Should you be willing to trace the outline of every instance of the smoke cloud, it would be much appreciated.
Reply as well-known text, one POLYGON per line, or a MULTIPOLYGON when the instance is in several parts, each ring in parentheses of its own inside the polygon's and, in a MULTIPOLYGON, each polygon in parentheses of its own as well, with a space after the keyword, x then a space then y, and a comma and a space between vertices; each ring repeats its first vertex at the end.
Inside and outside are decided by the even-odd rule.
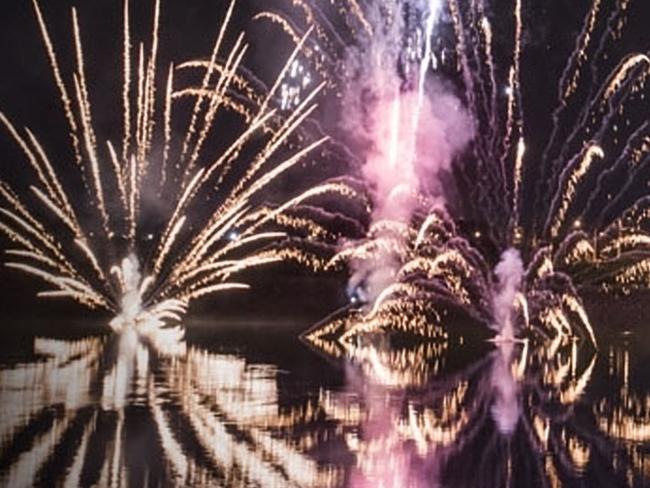
POLYGON ((520 415, 519 393, 520 395, 519 385, 513 374, 512 365, 514 358, 514 343, 507 342, 502 344, 494 354, 490 372, 490 380, 494 395, 494 401, 491 407, 491 413, 499 432, 505 435, 509 435, 513 433, 517 425, 520 415))
POLYGON ((111 271, 120 275, 123 288, 120 305, 120 313, 110 322, 110 326, 115 330, 120 330, 130 324, 134 324, 138 315, 142 312, 141 294, 139 289, 141 284, 141 276, 138 259, 132 252, 122 260, 120 268, 115 268, 111 271))
POLYGON ((495 269, 495 273, 498 280, 497 290, 493 299, 493 309, 495 321, 494 327, 499 333, 502 340, 512 340, 514 337, 514 331, 512 321, 512 312, 513 306, 524 272, 524 267, 519 251, 511 247, 502 253, 501 259, 495 269))
MULTIPOLYGON (((361 148, 363 163, 361 173, 373 192, 374 205, 373 222, 388 219, 409 222, 421 201, 417 195, 425 194, 432 203, 444 206, 445 194, 440 177, 450 169, 453 160, 466 146, 473 136, 473 124, 461 102, 442 82, 431 75, 431 42, 440 8, 440 1, 411 0, 407 2, 383 2, 367 15, 373 22, 374 34, 367 44, 350 50, 347 59, 348 88, 344 94, 343 128, 361 148), (419 25, 409 25, 405 11, 418 11, 421 15, 409 16, 420 19, 419 25)), ((350 284, 351 288, 365 281, 369 300, 373 300, 378 292, 393 280, 397 264, 391 256, 385 256, 381 263, 373 263, 370 267, 355 269, 350 284)))

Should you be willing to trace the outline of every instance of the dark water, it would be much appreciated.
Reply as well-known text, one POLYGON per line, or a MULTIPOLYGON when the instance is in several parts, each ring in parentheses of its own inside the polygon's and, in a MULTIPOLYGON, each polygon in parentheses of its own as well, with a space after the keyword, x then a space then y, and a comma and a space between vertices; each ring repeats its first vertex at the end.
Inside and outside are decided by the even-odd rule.
POLYGON ((55 338, 18 327, 3 332, 0 348, 0 441, 0 484, 4 486, 159 486, 355 487, 594 486, 650 486, 650 374, 647 370, 650 340, 641 333, 625 334, 619 329, 602 340, 597 352, 579 344, 551 344, 539 349, 521 344, 500 347, 432 344, 388 348, 388 344, 322 351, 297 340, 295 326, 281 323, 240 323, 190 319, 185 338, 173 331, 90 336, 71 332, 55 338))

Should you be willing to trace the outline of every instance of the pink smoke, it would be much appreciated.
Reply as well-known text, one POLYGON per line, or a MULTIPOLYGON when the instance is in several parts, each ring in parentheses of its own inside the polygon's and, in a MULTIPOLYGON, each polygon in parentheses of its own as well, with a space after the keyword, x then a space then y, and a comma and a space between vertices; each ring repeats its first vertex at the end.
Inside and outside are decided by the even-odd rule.
MULTIPOLYGON (((422 25, 417 27, 422 34, 423 51, 408 51, 403 42, 406 38, 415 41, 413 26, 407 26, 401 11, 401 2, 395 2, 391 9, 381 8, 382 2, 370 5, 366 17, 373 25, 373 35, 366 45, 351 48, 347 53, 345 72, 348 78, 343 96, 343 118, 340 124, 360 149, 363 161, 361 172, 373 193, 374 211, 372 217, 373 222, 388 219, 409 223, 423 196, 432 204, 444 205, 445 194, 441 180, 443 173, 449 170, 453 160, 466 146, 473 136, 473 122, 460 101, 444 84, 433 76, 431 44, 441 5, 437 0, 408 2, 424 14, 422 25)), ((387 255, 376 262, 358 265, 348 285, 352 288, 365 281, 369 300, 373 300, 382 289, 393 281, 397 265, 393 256, 387 255)))
POLYGON ((519 385, 512 372, 512 363, 514 352, 514 346, 515 332, 512 319, 512 315, 515 299, 520 287, 524 271, 524 267, 519 251, 511 247, 502 253, 501 260, 494 269, 498 280, 496 292, 493 298, 493 310, 495 323, 492 327, 500 333, 497 337, 499 348, 493 364, 491 374, 491 382, 495 392, 495 400, 491 409, 492 415, 500 432, 507 435, 511 434, 515 429, 520 415, 519 398, 519 385))
MULTIPOLYGON (((408 223, 421 202, 418 195, 425 195, 432 204, 444 205, 444 193, 441 181, 442 172, 449 170, 453 160, 465 147, 472 138, 473 132, 471 120, 456 97, 444 89, 442 84, 431 81, 420 94, 414 90, 404 91, 400 88, 398 75, 392 70, 377 68, 374 73, 373 95, 363 107, 355 106, 362 113, 354 112, 355 104, 350 105, 347 127, 356 130, 365 147, 362 175, 373 190, 374 210, 372 217, 373 222, 389 219, 408 223)), ((373 300, 381 290, 394 281, 394 275, 398 265, 392 256, 383 256, 379 261, 355 269, 349 287, 354 288, 360 282, 365 281, 369 300, 373 300)))
POLYGON ((419 201, 413 196, 420 191, 437 200, 444 200, 440 177, 443 172, 449 170, 453 159, 464 148, 471 138, 472 132, 471 121, 456 98, 438 86, 431 85, 425 97, 420 97, 418 92, 395 90, 391 93, 385 93, 376 100, 368 114, 370 130, 368 134, 370 142, 362 172, 365 179, 374 189, 375 219, 395 219, 409 221, 419 201))
POLYGON ((520 416, 519 393, 519 384, 513 374, 512 365, 514 358, 514 352, 515 344, 511 341, 500 344, 499 348, 495 353, 490 373, 490 380, 494 395, 494 402, 491 407, 491 413, 499 432, 505 435, 509 435, 513 433, 517 425, 520 416))
POLYGON ((494 317, 496 322, 493 327, 499 331, 500 340, 512 340, 514 337, 514 331, 512 321, 512 311, 516 296, 519 289, 524 271, 523 263, 519 251, 515 249, 511 248, 503 252, 501 259, 495 269, 495 273, 498 279, 498 284, 497 291, 493 298, 493 309, 494 317))

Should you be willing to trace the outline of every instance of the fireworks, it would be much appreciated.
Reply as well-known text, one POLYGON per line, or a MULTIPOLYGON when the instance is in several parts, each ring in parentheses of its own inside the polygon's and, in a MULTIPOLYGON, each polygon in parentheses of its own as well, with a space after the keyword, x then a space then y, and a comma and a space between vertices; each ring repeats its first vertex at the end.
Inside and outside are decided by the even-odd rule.
POLYGON ((576 286, 595 284, 607 290, 617 289, 624 291, 648 287, 648 275, 642 271, 648 248, 645 243, 648 227, 645 217, 647 191, 629 183, 631 179, 639 178, 644 181, 643 170, 648 156, 646 139, 647 123, 637 112, 644 112, 648 63, 644 55, 629 52, 612 65, 607 49, 617 49, 633 2, 608 7, 594 1, 586 16, 583 29, 559 81, 557 106, 552 115, 552 130, 542 154, 528 150, 527 138, 536 135, 527 133, 526 87, 521 86, 522 44, 522 4, 515 2, 512 62, 507 81, 500 81, 493 60, 495 55, 490 44, 484 41, 490 30, 490 20, 480 5, 466 10, 451 0, 450 9, 457 37, 468 34, 481 50, 473 51, 458 41, 457 58, 479 133, 486 136, 475 138, 472 158, 459 168, 466 180, 477 177, 476 198, 463 200, 463 213, 481 224, 484 236, 474 244, 484 249, 489 246, 498 249, 517 247, 530 265, 544 258, 535 255, 546 254, 557 272, 569 275, 576 286), (505 108, 489 92, 489 84, 508 86, 505 108), (471 18, 480 18, 483 34, 467 28, 471 18), (480 65, 485 78, 467 66, 480 65), (591 78, 587 78, 585 66, 591 64, 591 78))
MULTIPOLYGON (((369 337, 386 332, 403 334, 447 344, 454 328, 446 325, 469 319, 495 329, 502 339, 512 340, 515 332, 533 339, 567 345, 575 335, 596 344, 596 340, 593 329, 577 292, 569 279, 564 275, 554 272, 551 258, 545 253, 539 254, 523 276, 509 271, 496 270, 499 279, 495 280, 493 272, 480 253, 463 238, 458 236, 453 221, 439 209, 421 217, 419 227, 400 226, 389 233, 383 228, 380 238, 370 232, 366 242, 353 245, 337 254, 329 264, 348 262, 360 269, 370 269, 379 258, 384 262, 388 254, 396 270, 393 283, 382 289, 367 310, 345 310, 307 332, 305 336, 309 341, 326 350, 336 347, 351 348, 363 336, 369 337), (503 274, 512 275, 514 282, 508 286, 503 274), (517 324, 517 330, 508 332, 507 324, 517 324)), ((470 329, 474 337, 484 337, 479 328, 470 329)), ((509 265, 505 258, 500 266, 509 265)), ((516 262, 518 254, 510 258, 516 262)))
POLYGON ((304 35, 268 90, 242 66, 248 47, 242 32, 229 48, 226 35, 235 7, 234 0, 228 7, 208 61, 194 61, 168 68, 163 79, 159 65, 161 38, 159 34, 161 2, 154 4, 152 36, 146 43, 132 39, 128 0, 124 4, 124 23, 122 39, 122 141, 102 140, 96 129, 90 86, 86 72, 84 36, 76 9, 72 11, 75 68, 68 82, 37 1, 34 9, 69 130, 73 161, 68 167, 49 155, 30 129, 20 130, 2 113, 0 120, 22 151, 34 176, 23 189, 0 182, 2 200, 0 228, 16 246, 9 249, 7 266, 40 278, 53 287, 39 294, 46 297, 69 297, 89 307, 108 310, 116 316, 111 324, 114 329, 142 321, 177 320, 192 300, 211 293, 248 288, 248 284, 232 280, 236 273, 288 259, 318 269, 323 257, 300 246, 302 237, 334 242, 339 236, 321 221, 335 217, 324 207, 315 212, 313 207, 329 195, 354 200, 357 191, 343 180, 331 180, 281 202, 264 203, 264 195, 274 183, 320 151, 327 138, 311 136, 299 128, 317 107, 314 99, 323 85, 313 86, 306 97, 288 111, 275 108, 281 84, 308 34, 304 35), (200 85, 178 87, 177 74, 190 70, 202 75, 200 85), (228 129, 219 139, 221 144, 234 129, 239 130, 227 144, 215 147, 211 140, 215 128, 228 129), (298 238, 289 242, 290 233, 298 238))
MULTIPOLYGON (((333 263, 347 262, 353 274, 350 284, 352 298, 365 298, 369 305, 310 331, 309 338, 338 336, 345 341, 367 333, 398 329, 427 337, 446 337, 440 326, 453 308, 496 329, 502 337, 525 334, 545 338, 583 336, 595 344, 595 336, 580 298, 580 289, 587 286, 625 293, 649 287, 648 161, 647 85, 650 63, 643 53, 621 52, 627 18, 634 9, 634 1, 609 6, 595 0, 587 12, 583 27, 559 81, 557 107, 550 113, 533 113, 525 96, 536 97, 535 88, 521 85, 526 53, 521 1, 512 2, 510 51, 494 41, 492 10, 485 1, 465 3, 448 0, 441 17, 438 2, 386 1, 360 8, 342 0, 337 13, 324 11, 300 1, 306 19, 326 17, 300 54, 344 101, 341 119, 360 114, 355 126, 367 129, 358 153, 362 173, 372 190, 375 209, 367 240, 345 245, 333 263), (521 262, 516 277, 499 275, 497 263, 515 254, 521 262), (537 117, 551 119, 548 139, 535 132, 537 117), (440 90, 439 78, 453 79, 458 89, 440 90), (470 140, 455 139, 456 145, 449 145, 451 134, 468 133, 470 140), (337 56, 346 40, 353 56, 337 56), (444 149, 442 154, 424 150, 426 142, 444 149), (332 62, 340 68, 332 72, 321 67, 332 62), (334 24, 334 14, 346 20, 334 24), (434 108, 446 107, 441 117, 434 108)), ((291 25, 291 37, 301 38, 300 20, 291 25)))

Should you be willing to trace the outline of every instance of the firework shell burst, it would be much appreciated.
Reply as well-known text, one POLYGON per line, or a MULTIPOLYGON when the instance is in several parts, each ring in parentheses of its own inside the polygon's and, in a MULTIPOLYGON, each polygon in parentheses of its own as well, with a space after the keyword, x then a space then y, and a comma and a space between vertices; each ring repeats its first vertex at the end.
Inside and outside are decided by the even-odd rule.
POLYGON ((607 290, 630 291, 649 287, 648 274, 644 271, 648 253, 647 189, 648 169, 647 81, 650 65, 648 57, 641 53, 624 51, 625 27, 635 2, 606 3, 595 0, 588 9, 579 37, 557 84, 558 102, 551 114, 552 129, 542 151, 528 150, 527 139, 534 137, 532 118, 528 131, 525 94, 527 90, 521 86, 521 71, 524 60, 522 2, 515 2, 512 62, 504 80, 500 80, 493 61, 496 57, 491 42, 491 22, 480 2, 465 10, 454 0, 449 1, 457 42, 457 64, 467 90, 467 103, 471 108, 479 134, 486 134, 474 140, 473 155, 469 162, 458 166, 458 179, 466 182, 478 177, 472 197, 464 202, 462 214, 481 223, 485 241, 498 250, 518 247, 531 268, 550 258, 555 270, 567 274, 577 286, 592 284, 607 290), (504 100, 493 96, 496 86, 504 86, 506 95, 504 100), (480 29, 469 30, 470 19, 479 19, 480 29), (486 77, 469 68, 479 62, 486 77), (482 49, 470 52, 469 42, 474 42, 482 49), (611 54, 623 51, 620 57, 612 59, 611 54))
MULTIPOLYGON (((508 316, 500 318, 498 302, 502 285, 481 253, 459 234, 452 219, 440 208, 414 217, 414 225, 385 221, 374 224, 366 241, 350 246, 336 254, 329 263, 332 268, 348 263, 355 268, 368 269, 376 262, 385 262, 388 255, 396 271, 391 284, 380 290, 371 303, 362 308, 344 309, 309 330, 304 337, 324 350, 353 347, 360 337, 372 338, 385 332, 446 343, 457 333, 446 324, 467 321, 494 328, 494 324, 508 321, 519 326, 517 333, 536 341, 566 344, 576 336, 596 345, 596 336, 578 293, 567 274, 554 270, 552 256, 540 252, 527 269, 507 305, 508 316)), ((480 329, 470 329, 473 337, 484 337, 480 329)), ((512 261, 518 261, 518 254, 512 253, 512 261)))
POLYGON ((14 244, 7 252, 7 266, 38 277, 52 287, 39 296, 71 298, 88 307, 108 310, 116 316, 110 325, 117 331, 127 324, 150 320, 179 320, 191 300, 210 294, 248 288, 246 283, 232 277, 248 269, 288 260, 315 270, 322 268, 325 249, 340 236, 331 228, 347 218, 327 208, 327 199, 354 200, 365 206, 353 183, 341 178, 327 180, 273 204, 263 201, 271 186, 323 150, 327 137, 314 136, 301 128, 316 108, 315 99, 323 85, 315 85, 303 102, 289 110, 278 109, 276 102, 287 72, 309 33, 301 39, 269 88, 243 66, 248 47, 242 32, 231 43, 228 33, 236 2, 230 2, 209 58, 160 69, 160 0, 154 4, 152 36, 145 44, 132 38, 128 0, 124 4, 123 33, 116 40, 122 51, 122 141, 102 140, 96 132, 84 60, 83 34, 76 9, 71 10, 76 67, 69 77, 64 73, 40 8, 35 0, 33 6, 69 130, 73 161, 65 164, 53 160, 30 129, 21 130, 0 112, 1 122, 22 151, 33 175, 26 189, 0 182, 0 194, 4 201, 0 228, 14 244), (242 128, 216 152, 210 143, 215 129, 242 128), (201 80, 189 86, 178 87, 179 73, 191 72, 201 80))
MULTIPOLYGON (((542 114, 527 111, 526 88, 521 82, 526 60, 524 5, 518 0, 513 1, 508 30, 513 38, 495 43, 493 6, 488 2, 447 2, 385 1, 372 5, 347 0, 328 10, 306 1, 293 2, 301 8, 288 18, 280 6, 262 17, 277 24, 294 40, 301 39, 305 26, 314 26, 315 34, 300 52, 307 64, 343 99, 350 80, 368 84, 372 92, 375 78, 359 79, 358 58, 351 77, 339 53, 357 49, 361 59, 374 59, 373 40, 395 32, 394 24, 416 22, 411 30, 396 31, 405 38, 392 42, 400 52, 380 51, 399 76, 398 93, 414 83, 422 94, 426 71, 450 76, 471 119, 472 139, 465 151, 455 156, 450 169, 451 195, 427 194, 428 180, 411 190, 419 193, 417 211, 392 221, 375 220, 365 240, 346 244, 330 265, 347 264, 354 273, 351 287, 364 283, 369 273, 359 279, 358 269, 372 269, 390 263, 387 274, 369 295, 367 306, 341 312, 308 332, 307 337, 318 342, 327 337, 351 341, 367 332, 408 331, 419 336, 446 339, 447 333, 441 326, 452 307, 489 326, 495 323, 500 284, 494 265, 514 254, 523 264, 509 305, 519 334, 525 329, 545 340, 582 336, 595 344, 595 337, 579 293, 586 287, 624 294, 649 288, 650 237, 647 186, 650 164, 647 114, 650 61, 644 53, 630 51, 626 46, 626 26, 637 2, 591 2, 579 34, 557 85, 557 108, 542 114), (534 130, 536 117, 551 119, 549 134, 538 151, 540 135, 534 130), (426 16, 435 10, 444 12, 440 35, 435 34, 426 16), (451 49, 444 44, 453 38, 451 49), (327 69, 334 63, 341 69, 327 69)), ((402 137, 399 118, 395 117, 394 139, 402 137)))

